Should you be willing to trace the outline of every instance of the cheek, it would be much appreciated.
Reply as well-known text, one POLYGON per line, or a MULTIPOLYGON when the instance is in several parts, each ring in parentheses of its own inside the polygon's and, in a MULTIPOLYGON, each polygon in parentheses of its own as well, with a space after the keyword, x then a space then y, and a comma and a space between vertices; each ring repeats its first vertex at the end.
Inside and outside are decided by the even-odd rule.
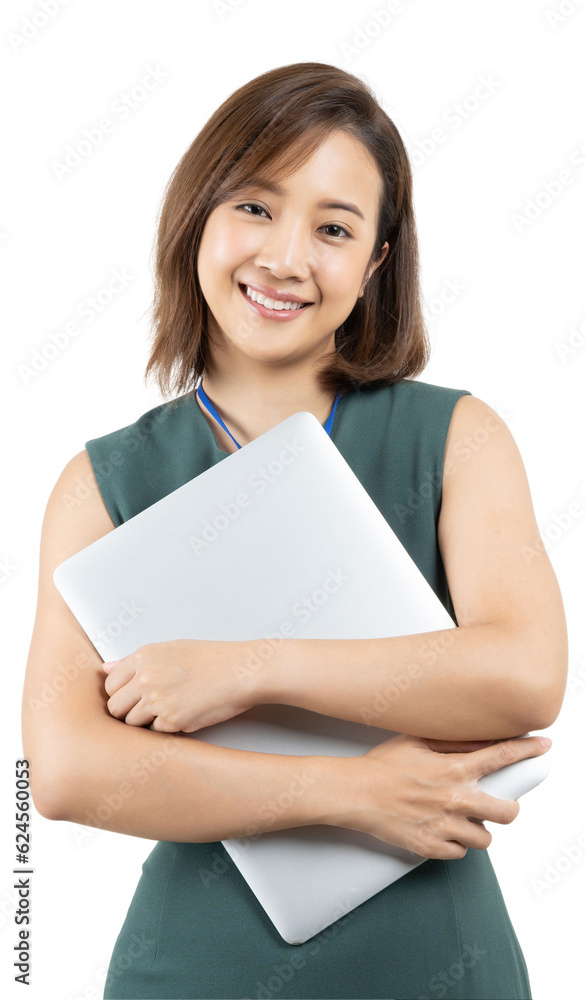
POLYGON ((231 227, 221 226, 216 233, 210 233, 210 237, 206 259, 209 271, 214 270, 217 276, 221 275, 222 282, 228 278, 249 260, 253 259, 258 250, 252 233, 243 233, 237 226, 231 227))
POLYGON ((201 264, 209 271, 225 266, 230 261, 230 241, 229 236, 223 228, 215 233, 211 228, 202 241, 201 246, 201 264))
POLYGON ((338 255, 336 258, 332 258, 322 267, 318 281, 324 296, 328 296, 334 301, 340 304, 350 302, 356 299, 360 288, 360 284, 365 266, 361 269, 361 263, 347 256, 338 255))
POLYGON ((198 265, 200 280, 206 280, 212 284, 217 281, 222 271, 231 264, 231 260, 233 256, 233 235, 221 214, 212 213, 207 221, 202 234, 199 252, 198 265))

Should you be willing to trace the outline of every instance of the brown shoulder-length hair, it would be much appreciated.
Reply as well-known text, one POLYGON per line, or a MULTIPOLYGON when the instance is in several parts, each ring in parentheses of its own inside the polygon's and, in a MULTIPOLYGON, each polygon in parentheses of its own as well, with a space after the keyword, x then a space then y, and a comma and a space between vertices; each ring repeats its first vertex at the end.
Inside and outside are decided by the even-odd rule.
POLYGON ((212 115, 179 161, 165 189, 155 245, 154 297, 152 307, 153 340, 145 376, 154 375, 163 394, 193 391, 210 360, 206 327, 206 306, 197 275, 198 251, 208 215, 256 175, 275 181, 301 167, 331 133, 340 129, 361 140, 376 164, 383 182, 375 244, 369 265, 378 260, 385 240, 390 244, 386 258, 374 271, 351 313, 335 332, 335 350, 315 374, 324 391, 337 391, 364 385, 387 385, 420 373, 429 360, 429 344, 422 313, 419 283, 418 247, 412 200, 412 178, 408 155, 396 127, 378 103, 369 87, 357 77, 330 64, 308 62, 288 65, 263 73, 234 92, 212 115))

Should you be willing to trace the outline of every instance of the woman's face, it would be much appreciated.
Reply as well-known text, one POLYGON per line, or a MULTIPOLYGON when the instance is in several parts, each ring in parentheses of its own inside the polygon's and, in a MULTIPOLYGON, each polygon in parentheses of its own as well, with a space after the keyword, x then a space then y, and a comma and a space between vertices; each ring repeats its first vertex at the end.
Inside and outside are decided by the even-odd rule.
POLYGON ((262 362, 292 362, 334 350, 334 333, 352 310, 372 271, 382 262, 388 250, 387 242, 377 263, 367 270, 374 245, 382 183, 377 167, 360 141, 340 130, 328 138, 302 167, 284 178, 275 191, 252 180, 239 196, 222 203, 210 214, 203 231, 198 258, 198 276, 208 310, 212 357, 214 343, 262 362), (296 310, 272 309, 275 297, 289 302, 299 300, 310 304, 296 310), (268 309, 250 299, 245 290, 251 287, 267 297, 268 309))

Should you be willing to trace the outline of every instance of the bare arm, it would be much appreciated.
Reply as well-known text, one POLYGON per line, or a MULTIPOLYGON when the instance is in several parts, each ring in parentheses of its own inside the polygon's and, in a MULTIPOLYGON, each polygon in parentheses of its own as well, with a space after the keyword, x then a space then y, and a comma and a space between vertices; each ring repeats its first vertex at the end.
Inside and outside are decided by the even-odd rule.
POLYGON ((293 757, 247 752, 212 746, 186 737, 126 725, 108 713, 102 660, 54 586, 52 574, 59 563, 114 528, 99 492, 86 451, 72 459, 59 479, 48 502, 42 532, 38 603, 25 680, 22 710, 23 750, 30 762, 31 788, 35 805, 42 815, 152 839, 204 842, 320 822, 328 809, 341 806, 340 792, 347 786, 346 773, 336 770, 337 758, 293 757), (71 504, 79 480, 92 485, 88 499, 71 504), (273 809, 281 796, 287 808, 273 809))
POLYGON ((491 841, 491 833, 468 817, 508 824, 518 815, 518 803, 494 799, 477 788, 476 778, 513 761, 545 752, 538 740, 518 740, 479 749, 461 744, 436 746, 410 736, 395 737, 359 758, 293 757, 233 750, 202 743, 185 736, 128 725, 108 713, 102 661, 55 588, 51 574, 59 563, 114 528, 96 485, 87 452, 82 452, 68 464, 49 498, 42 533, 38 604, 25 681, 22 710, 23 750, 29 761, 33 801, 42 815, 146 838, 185 842, 208 842, 321 823, 359 830, 427 857, 446 858, 462 857, 469 846, 484 850, 491 841), (67 503, 80 479, 91 486, 89 499, 74 505, 67 503))
POLYGON ((362 640, 289 639, 258 678, 259 700, 289 704, 342 718, 428 738, 454 740, 502 739, 551 725, 560 710, 566 684, 568 651, 565 617, 558 583, 539 535, 523 463, 510 431, 496 413, 477 397, 464 396, 455 405, 446 446, 438 540, 459 627, 422 635, 362 640))

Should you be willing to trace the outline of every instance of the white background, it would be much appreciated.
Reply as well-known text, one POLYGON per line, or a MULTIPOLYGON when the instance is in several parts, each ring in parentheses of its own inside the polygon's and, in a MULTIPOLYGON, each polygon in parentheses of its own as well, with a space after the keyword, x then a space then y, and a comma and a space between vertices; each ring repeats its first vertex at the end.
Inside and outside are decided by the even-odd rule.
MULTIPOLYGON (((563 592, 570 634, 570 680, 562 713, 551 729, 550 779, 521 801, 520 817, 508 828, 490 824, 494 839, 489 851, 531 975, 534 1000, 585 998, 582 969, 583 923, 577 909, 585 894, 585 853, 564 854, 585 833, 580 718, 585 702, 585 639, 582 626, 585 483, 584 428, 585 318, 583 232, 585 196, 584 2, 416 0, 395 3, 234 0, 222 14, 211 2, 114 0, 47 0, 48 17, 34 1, 10 0, 1 7, 0 40, 4 102, 0 258, 2 274, 2 512, 0 539, 4 709, 0 891, 0 948, 4 997, 21 996, 26 989, 13 983, 13 765, 21 754, 20 711, 23 677, 35 610, 40 529, 47 498, 64 465, 89 439, 124 426, 162 400, 153 387, 144 387, 151 283, 150 256, 163 189, 177 161, 216 107, 241 84, 270 68, 299 61, 333 62, 367 80, 396 124, 412 156, 424 295, 434 356, 422 380, 471 390, 506 419, 525 461, 538 523, 563 592), (152 67, 165 77, 77 166, 59 180, 54 164, 110 111, 117 98, 138 86, 152 67), (92 322, 80 321, 78 308, 106 285, 117 267, 132 278, 92 322), (35 375, 23 374, 56 333, 77 318, 80 332, 35 375), (372 11, 395 10, 376 38, 372 11), (446 304, 448 281, 461 290, 446 304), (551 184, 564 169, 569 183, 551 184), (443 141, 431 147, 439 128, 443 141)), ((106 965, 152 842, 42 818, 33 812, 33 972, 28 998, 101 998, 106 965)))

